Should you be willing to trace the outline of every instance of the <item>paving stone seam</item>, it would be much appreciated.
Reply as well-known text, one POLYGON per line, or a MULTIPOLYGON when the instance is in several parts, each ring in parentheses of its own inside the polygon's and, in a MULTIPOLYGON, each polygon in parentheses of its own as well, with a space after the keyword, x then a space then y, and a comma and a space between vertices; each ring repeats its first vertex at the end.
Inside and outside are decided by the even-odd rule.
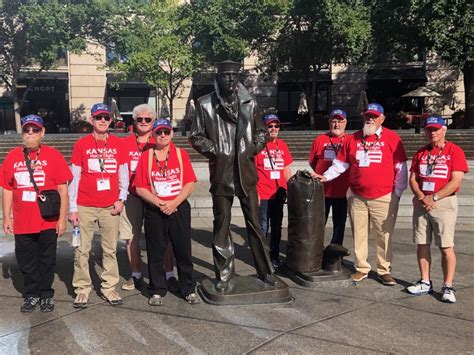
POLYGON ((251 354, 264 346, 269 344, 281 337, 288 334, 292 334, 294 332, 319 323, 339 317, 370 306, 379 302, 372 302, 365 305, 359 306, 343 312, 322 318, 306 324, 295 327, 286 331, 284 331, 265 341, 258 345, 257 345, 243 354, 251 354))
POLYGON ((342 345, 362 350, 366 350, 378 353, 393 354, 393 352, 385 351, 379 349, 375 349, 357 345, 355 345, 343 342, 339 342, 323 338, 313 336, 309 335, 296 333, 297 334, 292 334, 300 337, 327 342, 333 344, 342 345))
MULTIPOLYGON (((55 317, 49 318, 34 325, 32 325, 1 335, 0 334, 0 339, 13 334, 38 327, 66 317, 73 314, 102 305, 108 302, 103 300, 95 303, 89 303, 88 307, 84 309, 73 309, 69 312, 55 317)), ((71 303, 72 308, 72 301, 60 301, 54 300, 58 303, 66 302, 71 303)), ((131 295, 122 297, 124 299, 134 296, 135 295, 131 295)), ((24 314, 25 318, 29 314, 24 314)), ((14 298, 16 296, 8 296, 14 298)), ((17 298, 23 299, 21 296, 17 298)), ((119 305, 115 307, 120 307, 119 305)), ((114 306, 109 306, 112 307, 114 306)))
MULTIPOLYGON (((392 301, 381 301, 377 303, 387 304, 414 311, 417 311, 423 313, 427 313, 433 315, 444 317, 448 318, 467 322, 472 323, 474 323, 474 320, 461 317, 458 316, 435 312, 434 311, 424 310, 408 306, 395 303, 392 301)), ((402 299, 406 299, 412 297, 421 297, 419 296, 408 296, 402 299)), ((453 305, 446 304, 448 305, 445 306, 449 307, 453 307, 453 305)), ((462 289, 471 288, 473 287, 465 287, 467 288, 462 288, 462 289)), ((444 302, 438 301, 442 304, 444 302)), ((461 288, 457 289, 461 290, 461 288)))

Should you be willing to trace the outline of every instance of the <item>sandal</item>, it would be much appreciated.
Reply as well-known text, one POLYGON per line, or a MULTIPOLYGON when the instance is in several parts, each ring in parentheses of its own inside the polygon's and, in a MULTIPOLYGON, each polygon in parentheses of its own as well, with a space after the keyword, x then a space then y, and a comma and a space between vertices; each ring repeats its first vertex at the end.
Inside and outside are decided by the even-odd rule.
POLYGON ((102 298, 111 304, 112 306, 121 305, 123 304, 123 301, 121 297, 117 291, 113 290, 106 295, 104 294, 102 294, 102 298))
POLYGON ((84 293, 78 293, 73 303, 73 307, 76 308, 86 308, 88 305, 88 295, 84 293))

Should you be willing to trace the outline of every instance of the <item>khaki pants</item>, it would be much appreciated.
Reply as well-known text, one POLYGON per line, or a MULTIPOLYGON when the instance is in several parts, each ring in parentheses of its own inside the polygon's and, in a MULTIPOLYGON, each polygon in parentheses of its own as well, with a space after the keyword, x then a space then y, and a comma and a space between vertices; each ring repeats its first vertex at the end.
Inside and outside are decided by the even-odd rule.
POLYGON ((368 261, 368 247, 369 225, 371 226, 376 244, 376 253, 377 273, 380 275, 389 274, 391 270, 392 252, 391 243, 391 239, 395 224, 398 211, 399 202, 399 198, 393 193, 374 199, 366 199, 353 193, 350 189, 348 192, 348 208, 354 242, 355 266, 356 270, 367 274, 371 270, 371 266, 368 261))
POLYGON ((103 253, 102 262, 103 266, 103 270, 100 276, 102 281, 101 286, 101 291, 105 296, 115 289, 115 287, 119 281, 119 272, 116 255, 119 221, 120 216, 111 216, 112 207, 101 208, 78 206, 78 210, 80 221, 81 242, 79 247, 75 248, 74 267, 73 284, 76 294, 89 294, 92 288, 91 279, 89 271, 89 258, 96 221, 98 223, 101 235, 101 245, 103 253))
POLYGON ((144 216, 144 208, 142 199, 132 194, 129 194, 126 201, 124 205, 124 209, 120 215, 120 219, 119 230, 120 239, 129 240, 136 238, 139 239, 142 233, 143 220, 144 216))

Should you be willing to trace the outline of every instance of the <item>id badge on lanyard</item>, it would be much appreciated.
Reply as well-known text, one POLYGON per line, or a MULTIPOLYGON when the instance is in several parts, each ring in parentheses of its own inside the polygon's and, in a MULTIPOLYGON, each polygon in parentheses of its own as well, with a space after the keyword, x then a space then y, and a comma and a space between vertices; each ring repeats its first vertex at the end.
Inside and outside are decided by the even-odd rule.
POLYGON ((111 189, 110 184, 110 179, 108 178, 99 178, 101 179, 97 179, 97 191, 106 191, 111 189))
POLYGON ((36 200, 36 192, 34 191, 23 191, 22 196, 22 201, 27 202, 35 202, 36 200))

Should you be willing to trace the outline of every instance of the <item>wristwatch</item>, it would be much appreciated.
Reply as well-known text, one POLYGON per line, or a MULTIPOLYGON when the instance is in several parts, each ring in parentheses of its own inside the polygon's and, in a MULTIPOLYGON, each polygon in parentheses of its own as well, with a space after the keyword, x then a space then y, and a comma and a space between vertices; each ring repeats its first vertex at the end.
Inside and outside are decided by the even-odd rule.
POLYGON ((437 202, 435 201, 438 201, 440 199, 438 195, 434 194, 433 195, 432 197, 433 201, 437 202))

